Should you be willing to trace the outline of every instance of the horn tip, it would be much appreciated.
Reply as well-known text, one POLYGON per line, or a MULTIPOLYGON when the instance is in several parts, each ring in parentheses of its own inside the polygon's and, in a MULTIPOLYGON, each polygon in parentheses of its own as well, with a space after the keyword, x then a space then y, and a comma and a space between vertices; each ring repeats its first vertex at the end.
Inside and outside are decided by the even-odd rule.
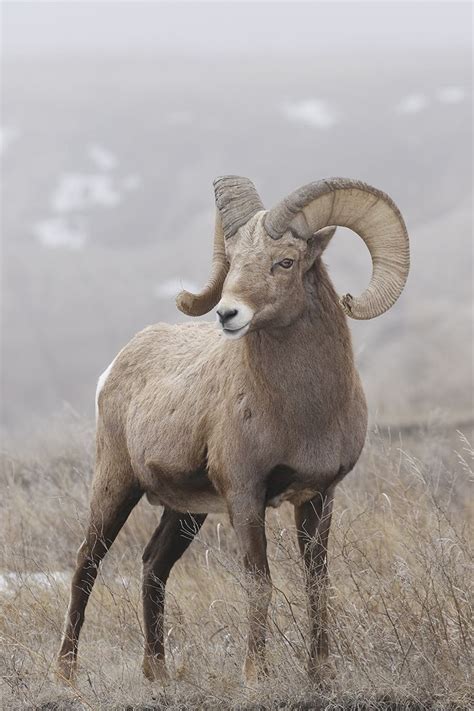
POLYGON ((183 289, 177 296, 175 301, 178 309, 183 313, 189 316, 194 316, 194 303, 195 299, 193 294, 183 289))
POLYGON ((339 302, 345 314, 349 316, 353 316, 352 312, 352 308, 353 296, 349 293, 344 295, 339 298, 339 302))

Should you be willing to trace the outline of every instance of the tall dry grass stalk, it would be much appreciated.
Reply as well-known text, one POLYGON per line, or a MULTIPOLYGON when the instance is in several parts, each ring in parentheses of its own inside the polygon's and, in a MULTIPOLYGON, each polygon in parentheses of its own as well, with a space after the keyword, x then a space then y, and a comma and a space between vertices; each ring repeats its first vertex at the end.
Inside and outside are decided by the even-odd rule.
POLYGON ((268 513, 268 534, 274 592, 270 615, 268 654, 270 677, 253 690, 241 686, 246 614, 245 580, 237 563, 236 544, 227 518, 212 515, 171 576, 167 591, 166 644, 172 679, 164 689, 146 682, 140 671, 143 642, 140 594, 141 553, 160 515, 144 501, 139 504, 104 563, 90 601, 80 647, 80 673, 76 684, 61 688, 51 675, 66 608, 70 573, 86 519, 88 490, 92 469, 91 430, 78 421, 67 427, 50 428, 30 454, 3 453, 1 477, 0 624, 1 708, 79 709, 140 708, 462 709, 470 708, 471 598, 469 530, 471 520, 472 448, 461 432, 454 438, 435 430, 420 432, 404 442, 373 430, 358 467, 338 489, 329 548, 330 591, 328 620, 332 669, 324 688, 311 688, 306 676, 307 627, 303 574, 290 505, 268 513))

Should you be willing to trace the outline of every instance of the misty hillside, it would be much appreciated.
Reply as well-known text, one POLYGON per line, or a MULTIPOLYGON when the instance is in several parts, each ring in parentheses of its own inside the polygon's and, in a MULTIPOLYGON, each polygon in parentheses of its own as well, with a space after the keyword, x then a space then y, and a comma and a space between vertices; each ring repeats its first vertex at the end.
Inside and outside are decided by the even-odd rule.
MULTIPOLYGON (((124 57, 74 54, 62 57, 6 57, 3 80, 2 153, 3 317, 2 360, 3 426, 16 429, 58 410, 66 401, 81 413, 92 414, 96 378, 127 340, 145 325, 162 320, 177 322, 185 318, 174 308, 174 296, 182 286, 201 286, 208 272, 213 222, 212 179, 226 172, 247 175, 255 182, 267 206, 307 181, 338 175, 362 179, 388 192, 397 202, 407 222, 412 244, 412 269, 405 293, 391 312, 374 322, 352 323, 355 346, 373 415, 388 423, 425 419, 435 411, 454 421, 470 412, 472 259, 471 242, 471 88, 469 54, 461 52, 384 55, 376 70, 369 49, 365 56, 321 53, 303 57, 225 56, 218 58, 135 52, 124 57)), ((362 290, 370 275, 370 260, 360 239, 342 229, 325 255, 339 292, 362 290)))

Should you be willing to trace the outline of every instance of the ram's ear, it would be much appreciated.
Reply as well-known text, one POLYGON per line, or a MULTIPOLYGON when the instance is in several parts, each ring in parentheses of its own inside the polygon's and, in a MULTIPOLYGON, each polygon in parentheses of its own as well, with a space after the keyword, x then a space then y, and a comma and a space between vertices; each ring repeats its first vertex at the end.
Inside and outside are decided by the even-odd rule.
POLYGON ((322 255, 336 231, 337 226, 330 226, 322 229, 313 234, 308 241, 308 249, 311 261, 313 261, 318 257, 322 255))
POLYGON ((311 237, 313 256, 318 258, 324 251, 333 237, 337 227, 332 226, 330 227, 325 227, 317 232, 311 237))

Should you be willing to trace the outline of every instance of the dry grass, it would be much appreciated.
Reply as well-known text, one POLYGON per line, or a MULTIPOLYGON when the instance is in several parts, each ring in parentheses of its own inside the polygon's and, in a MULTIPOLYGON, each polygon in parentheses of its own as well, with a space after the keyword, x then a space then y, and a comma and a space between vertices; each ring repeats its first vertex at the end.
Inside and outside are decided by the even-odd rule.
POLYGON ((1 477, 0 642, 0 704, 2 708, 78 709, 83 708, 143 708, 466 709, 470 707, 470 615, 469 486, 472 481, 472 449, 462 434, 452 438, 433 429, 399 442, 372 431, 359 465, 338 490, 330 544, 330 642, 335 675, 323 689, 311 688, 305 674, 307 628, 302 570, 298 558, 291 506, 268 514, 271 565, 275 588, 270 617, 269 648, 270 678, 256 689, 243 688, 240 677, 245 633, 245 596, 232 531, 225 517, 210 516, 198 538, 174 570, 169 583, 166 627, 168 658, 173 680, 163 689, 144 680, 140 668, 143 639, 140 597, 140 554, 160 515, 145 502, 139 504, 104 564, 90 601, 80 647, 80 674, 76 685, 64 689, 53 680, 52 669, 65 613, 70 572, 86 516, 88 485, 92 471, 91 432, 78 421, 71 427, 50 427, 28 455, 4 454, 1 477))

